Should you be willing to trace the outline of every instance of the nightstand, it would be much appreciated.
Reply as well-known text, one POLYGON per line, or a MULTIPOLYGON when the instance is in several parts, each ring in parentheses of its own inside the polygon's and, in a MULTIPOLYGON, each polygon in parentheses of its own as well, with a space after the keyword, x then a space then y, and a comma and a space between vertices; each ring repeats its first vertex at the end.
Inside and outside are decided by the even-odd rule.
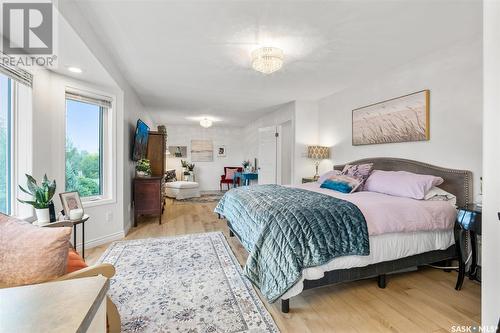
POLYGON ((462 286, 465 275, 468 275, 469 279, 481 282, 479 278, 480 274, 478 271, 480 268, 477 262, 477 237, 481 235, 482 223, 482 207, 474 204, 469 204, 458 208, 457 221, 459 236, 459 274, 455 290, 460 290, 462 286), (467 252, 461 249, 468 249, 468 239, 470 239, 471 253, 471 264, 468 272, 465 272, 467 256, 468 256, 467 252))
POLYGON ((302 183, 306 183, 315 182, 318 180, 313 177, 303 177, 302 179, 302 183))

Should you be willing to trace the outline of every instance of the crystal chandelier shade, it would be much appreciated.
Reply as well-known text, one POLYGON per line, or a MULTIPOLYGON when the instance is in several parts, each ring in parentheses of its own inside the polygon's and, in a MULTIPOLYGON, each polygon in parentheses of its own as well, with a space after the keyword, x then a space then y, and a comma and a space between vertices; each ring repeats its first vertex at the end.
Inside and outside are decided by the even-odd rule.
POLYGON ((252 52, 252 67, 257 71, 265 74, 269 74, 274 72, 278 70, 282 67, 283 63, 284 55, 282 50, 278 48, 272 47, 263 47, 258 49, 257 49, 252 52))

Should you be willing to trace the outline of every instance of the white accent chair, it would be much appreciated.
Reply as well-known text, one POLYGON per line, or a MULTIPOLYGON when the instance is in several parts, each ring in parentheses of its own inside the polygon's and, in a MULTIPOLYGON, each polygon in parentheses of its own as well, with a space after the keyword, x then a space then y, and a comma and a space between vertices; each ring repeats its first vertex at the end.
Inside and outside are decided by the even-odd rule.
POLYGON ((176 181, 174 182, 170 182, 166 183, 166 196, 172 198, 179 200, 196 197, 200 197, 199 185, 197 182, 185 181, 176 181))

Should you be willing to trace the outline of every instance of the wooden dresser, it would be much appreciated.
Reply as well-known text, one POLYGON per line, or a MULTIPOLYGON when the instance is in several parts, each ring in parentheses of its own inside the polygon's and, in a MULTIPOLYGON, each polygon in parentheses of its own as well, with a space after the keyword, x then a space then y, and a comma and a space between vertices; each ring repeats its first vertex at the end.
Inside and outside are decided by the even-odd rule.
POLYGON ((134 184, 133 188, 134 192, 134 226, 137 226, 137 220, 140 215, 150 215, 159 217, 159 222, 161 225, 165 201, 164 180, 164 176, 152 176, 150 177, 138 177, 134 178, 134 184))

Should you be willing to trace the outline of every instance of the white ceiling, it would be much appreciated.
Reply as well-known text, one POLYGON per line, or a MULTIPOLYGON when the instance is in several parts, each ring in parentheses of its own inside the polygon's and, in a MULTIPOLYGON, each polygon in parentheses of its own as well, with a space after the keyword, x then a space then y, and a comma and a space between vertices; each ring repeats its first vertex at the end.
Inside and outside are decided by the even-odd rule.
POLYGON ((106 70, 96 58, 62 15, 56 11, 57 19, 57 43, 58 43, 56 53, 58 57, 57 62, 57 68, 51 70, 54 72, 77 79, 102 86, 116 86, 116 84, 106 70), (78 67, 84 71, 80 74, 72 73, 67 68, 72 66, 78 67))
POLYGON ((457 42, 481 38, 481 1, 426 1, 422 0, 380 1, 153 1, 79 0, 78 5, 113 56, 121 70, 158 123, 191 123, 205 115, 215 118, 222 125, 241 125, 256 117, 270 107, 294 100, 315 100, 355 83, 457 42), (282 70, 266 76, 252 70, 250 64, 250 51, 259 46, 278 46, 285 52, 285 63, 282 70))

